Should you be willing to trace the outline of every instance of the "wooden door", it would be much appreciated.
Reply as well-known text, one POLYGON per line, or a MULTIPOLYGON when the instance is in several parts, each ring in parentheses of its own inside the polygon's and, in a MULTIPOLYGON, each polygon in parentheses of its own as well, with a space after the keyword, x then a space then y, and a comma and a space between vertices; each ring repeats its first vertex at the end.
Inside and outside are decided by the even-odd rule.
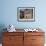
POLYGON ((44 46, 44 36, 39 36, 35 35, 37 36, 32 36, 32 46, 44 46))
POLYGON ((24 35, 24 46, 44 46, 45 41, 44 43, 45 40, 44 39, 44 33, 40 32, 25 32, 24 35))
POLYGON ((23 33, 14 33, 14 36, 13 33, 10 34, 6 34, 8 35, 3 36, 3 46, 23 46, 23 33))

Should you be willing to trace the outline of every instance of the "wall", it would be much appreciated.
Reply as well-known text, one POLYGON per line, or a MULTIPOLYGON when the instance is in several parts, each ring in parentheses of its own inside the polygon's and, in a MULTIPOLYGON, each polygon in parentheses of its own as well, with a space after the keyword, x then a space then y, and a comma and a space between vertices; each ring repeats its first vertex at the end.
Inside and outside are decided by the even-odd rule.
POLYGON ((46 28, 46 5, 45 7, 46 1, 44 0, 2 0, 0 1, 1 3, 1 9, 0 22, 0 26, 2 24, 6 26, 10 24, 12 24, 17 28, 30 28, 28 27, 32 28, 31 27, 37 28, 35 27, 41 27, 46 28), (26 7, 24 6, 29 7, 35 7, 35 22, 18 22, 17 19, 17 7, 26 7))
POLYGON ((31 27, 29 28, 33 27, 35 28, 36 27, 41 27, 46 28, 46 5, 45 7, 46 1, 44 0, 2 0, 0 1, 1 3, 1 9, 0 22, 0 26, 2 24, 6 26, 10 24, 16 25, 14 26, 17 28, 28 28, 31 27), (17 19, 17 7, 26 7, 24 6, 29 7, 35 7, 35 22, 18 22, 17 19))

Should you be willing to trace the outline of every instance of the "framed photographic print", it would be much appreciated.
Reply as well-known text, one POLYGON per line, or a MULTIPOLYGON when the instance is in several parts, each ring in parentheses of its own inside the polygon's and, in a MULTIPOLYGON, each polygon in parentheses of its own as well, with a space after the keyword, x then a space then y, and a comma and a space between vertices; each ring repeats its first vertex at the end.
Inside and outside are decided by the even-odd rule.
POLYGON ((17 20, 23 22, 27 22, 30 21, 28 22, 35 21, 35 7, 18 7, 17 10, 17 20))

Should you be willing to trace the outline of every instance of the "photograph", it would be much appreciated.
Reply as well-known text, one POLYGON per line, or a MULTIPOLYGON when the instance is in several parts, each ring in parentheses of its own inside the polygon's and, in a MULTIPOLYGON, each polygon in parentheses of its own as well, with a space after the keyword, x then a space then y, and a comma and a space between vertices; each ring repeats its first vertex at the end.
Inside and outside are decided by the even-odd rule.
POLYGON ((35 7, 18 7, 17 10, 17 20, 23 22, 21 21, 27 22, 25 21, 29 22, 28 21, 30 22, 35 20, 35 7))

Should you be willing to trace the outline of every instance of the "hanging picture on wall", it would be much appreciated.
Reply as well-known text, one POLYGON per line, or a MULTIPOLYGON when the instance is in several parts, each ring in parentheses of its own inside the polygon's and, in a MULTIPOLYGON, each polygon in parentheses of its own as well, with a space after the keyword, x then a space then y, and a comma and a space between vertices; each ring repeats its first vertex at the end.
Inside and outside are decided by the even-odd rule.
POLYGON ((17 20, 23 22, 27 22, 30 21, 28 22, 35 21, 35 7, 18 7, 17 10, 17 20))

